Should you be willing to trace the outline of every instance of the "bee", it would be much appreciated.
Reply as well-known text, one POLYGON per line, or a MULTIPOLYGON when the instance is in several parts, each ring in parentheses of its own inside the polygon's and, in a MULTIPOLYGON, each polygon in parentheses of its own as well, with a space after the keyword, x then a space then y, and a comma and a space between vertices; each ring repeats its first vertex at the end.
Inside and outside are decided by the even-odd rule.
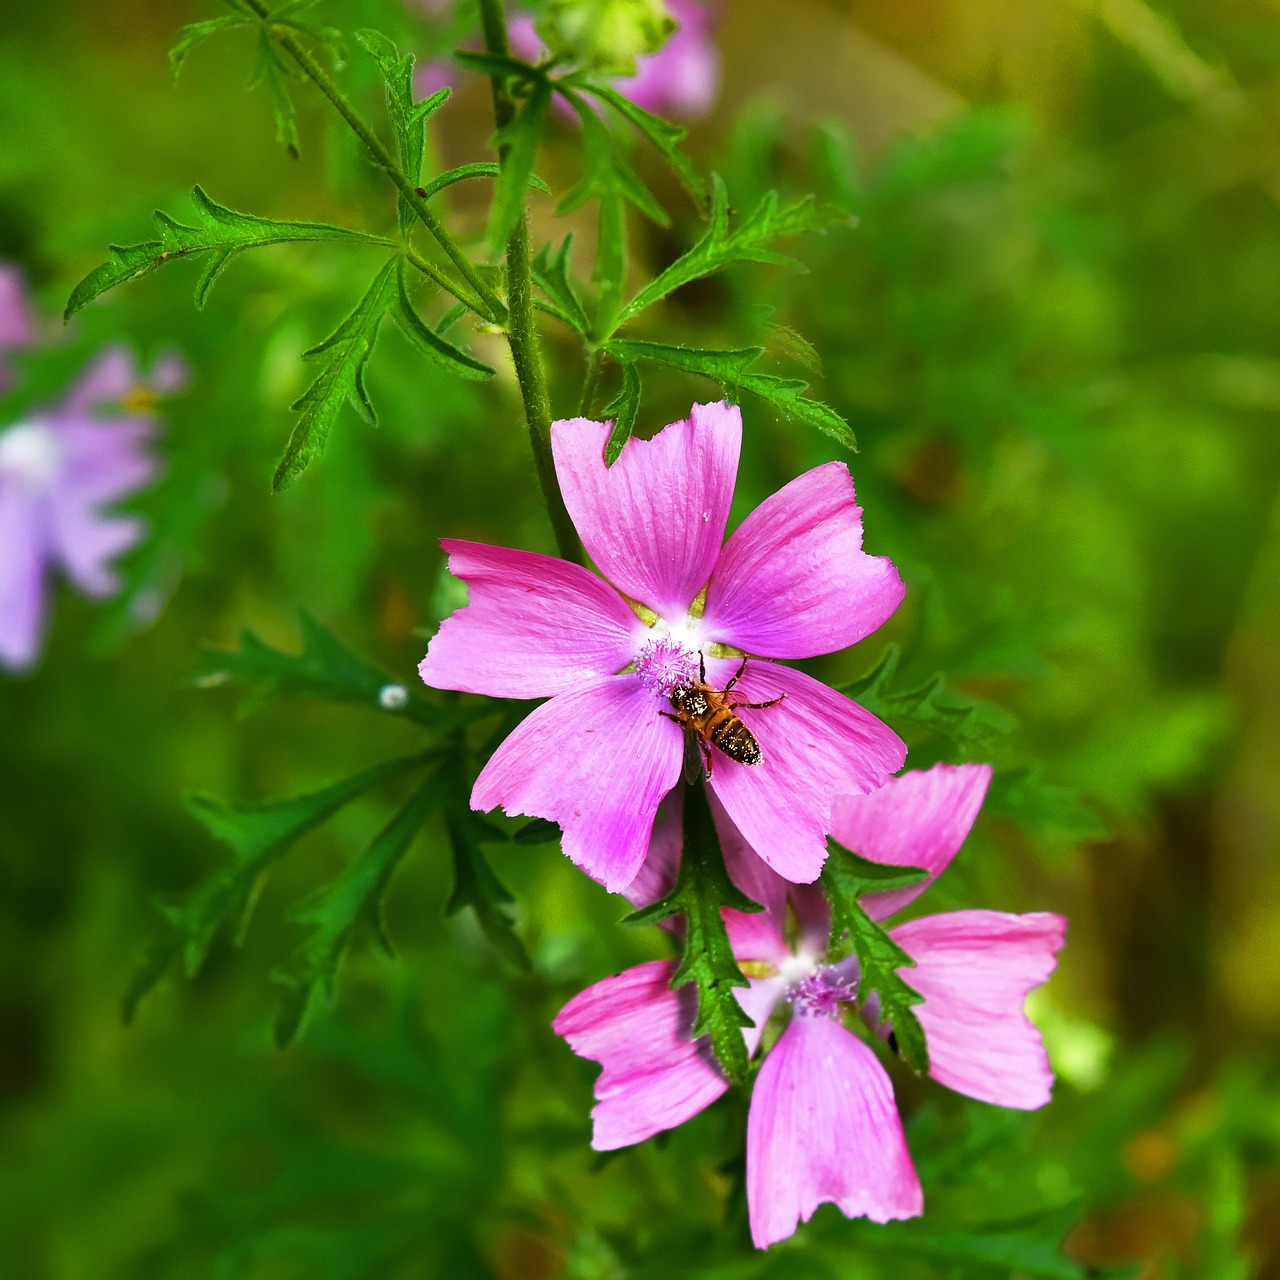
POLYGON ((674 713, 664 711, 659 714, 680 724, 685 731, 684 777, 686 782, 695 782, 704 761, 708 779, 712 776, 713 767, 712 746, 716 747, 733 761, 750 766, 758 765, 763 757, 759 743, 747 725, 735 714, 739 708, 762 709, 779 704, 785 697, 785 693, 768 701, 757 703, 731 701, 730 692, 746 670, 747 659, 745 655, 738 670, 721 691, 707 685, 704 655, 699 651, 699 681, 674 687, 669 696, 674 713))

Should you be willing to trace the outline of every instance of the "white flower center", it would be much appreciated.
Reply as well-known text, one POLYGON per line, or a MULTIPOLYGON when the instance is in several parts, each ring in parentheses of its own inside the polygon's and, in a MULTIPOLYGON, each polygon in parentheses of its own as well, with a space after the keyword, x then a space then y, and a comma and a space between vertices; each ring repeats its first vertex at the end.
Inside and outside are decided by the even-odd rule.
POLYGON ((62 451, 55 435, 45 424, 38 422, 24 422, 14 426, 0 434, 0 477, 11 478, 33 488, 45 488, 54 480, 60 468, 62 451))

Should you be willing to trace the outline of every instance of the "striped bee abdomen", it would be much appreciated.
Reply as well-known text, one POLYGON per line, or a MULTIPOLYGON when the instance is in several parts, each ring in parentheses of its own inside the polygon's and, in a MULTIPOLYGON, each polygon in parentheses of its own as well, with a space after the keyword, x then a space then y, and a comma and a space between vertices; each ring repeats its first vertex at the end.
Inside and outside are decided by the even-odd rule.
POLYGON ((730 711, 722 710, 706 728, 706 735, 715 746, 733 761, 748 765, 758 764, 761 759, 761 751, 757 740, 745 723, 730 711))

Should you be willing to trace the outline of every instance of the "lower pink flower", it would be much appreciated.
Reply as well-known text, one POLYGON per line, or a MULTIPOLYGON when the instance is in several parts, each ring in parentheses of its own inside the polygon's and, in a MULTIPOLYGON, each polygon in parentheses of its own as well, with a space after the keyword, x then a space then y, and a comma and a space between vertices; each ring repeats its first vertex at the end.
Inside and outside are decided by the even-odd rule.
MULTIPOLYGON (((750 1052, 756 1051, 769 1017, 790 1010, 790 1021, 760 1067, 751 1097, 747 1137, 747 1196, 753 1240, 761 1249, 792 1234, 824 1202, 879 1222, 921 1214, 923 1196, 905 1141, 888 1074, 873 1049, 844 1025, 842 1015, 855 1010, 858 969, 855 957, 827 963, 829 908, 815 887, 788 885, 755 856, 719 811, 727 869, 739 887, 767 907, 761 916, 724 911, 735 954, 752 977, 738 999, 756 1025, 743 1031, 750 1052), (785 940, 788 902, 799 925, 794 947, 785 940)), ((915 1008, 926 1035, 932 1078, 970 1096, 1003 1106, 1032 1109, 1048 1102, 1053 1076, 1040 1037, 1022 1008, 1028 992, 1051 974, 1066 931, 1060 915, 962 911, 912 920, 890 933, 916 963, 902 974, 926 999, 915 1008)), ((729 1088, 706 1043, 688 1038, 695 1010, 691 988, 669 989, 673 963, 654 962, 606 979, 571 999, 552 1024, 578 1054, 601 1063, 592 1146, 602 1151, 634 1143, 690 1119, 729 1088)), ((920 892, 954 857, 974 821, 990 778, 989 766, 939 766, 901 775, 870 795, 845 798, 836 805, 833 835, 872 860, 929 869, 930 881, 899 893, 869 896, 862 905, 880 919, 920 892)), ((638 896, 651 901, 674 877, 678 853, 676 818, 664 814, 638 896)), ((874 998, 859 1013, 872 1028, 885 1036, 874 998)))
POLYGON ((173 390, 186 376, 176 361, 161 361, 144 383, 127 349, 118 346, 102 353, 60 404, 0 430, 0 665, 17 671, 31 667, 39 655, 44 628, 49 572, 58 566, 83 594, 99 599, 119 589, 112 561, 142 538, 144 530, 139 518, 109 513, 107 506, 149 484, 158 469, 149 447, 153 426, 148 404, 154 392, 173 390))
POLYGON ((21 349, 30 345, 34 337, 34 323, 27 297, 23 276, 19 268, 9 263, 0 263, 0 391, 6 389, 11 380, 11 373, 5 362, 7 352, 21 349))

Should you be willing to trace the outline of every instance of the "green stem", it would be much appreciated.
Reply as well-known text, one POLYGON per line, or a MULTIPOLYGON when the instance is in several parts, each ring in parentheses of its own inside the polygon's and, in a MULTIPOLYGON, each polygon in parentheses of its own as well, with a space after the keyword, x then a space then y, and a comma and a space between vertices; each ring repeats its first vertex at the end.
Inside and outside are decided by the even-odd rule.
POLYGON ((482 316, 486 315, 483 303, 453 282, 438 268, 409 245, 400 246, 407 261, 416 269, 448 292, 467 307, 482 316))
POLYGON ((579 412, 582 417, 589 418, 593 416, 592 410, 595 397, 599 384, 603 355, 602 351, 595 349, 589 355, 586 375, 584 381, 579 412))
MULTIPOLYGON (((479 312, 497 325, 506 322, 506 309, 501 300, 485 281, 480 273, 397 164, 378 136, 362 118, 338 86, 308 50, 284 27, 271 27, 271 35, 329 100, 354 131, 377 164, 384 170, 431 234, 441 246, 487 310, 479 312)), ((272 17, 261 0, 246 0, 266 24, 272 17)), ((445 284, 449 291, 474 309, 474 303, 468 300, 451 284, 445 284)))
MULTIPOLYGON (((509 318, 506 331, 524 404, 535 467, 561 557, 581 563, 582 545, 565 506, 555 469, 550 437, 551 405, 536 329, 528 222, 523 210, 507 242, 506 259, 509 318)), ((493 55, 510 56, 510 47, 503 0, 480 0, 479 5, 486 50, 493 55)), ((491 77, 495 117, 499 131, 510 123, 517 110, 505 77, 498 74, 491 77)), ((499 163, 505 166, 510 148, 502 146, 499 151, 499 163)))

